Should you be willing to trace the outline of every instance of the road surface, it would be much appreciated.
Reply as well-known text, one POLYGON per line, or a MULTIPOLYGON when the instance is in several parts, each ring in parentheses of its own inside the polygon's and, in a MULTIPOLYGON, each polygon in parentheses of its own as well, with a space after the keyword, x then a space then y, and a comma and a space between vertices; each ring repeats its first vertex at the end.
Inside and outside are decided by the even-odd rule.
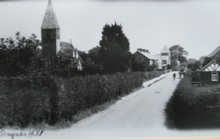
POLYGON ((167 103, 172 95, 174 90, 178 84, 179 80, 173 80, 172 73, 168 73, 167 75, 163 75, 150 81, 143 83, 144 87, 136 92, 124 97, 115 104, 111 106, 106 110, 94 115, 79 122, 72 127, 73 129, 94 130, 132 130, 136 130, 140 129, 142 130, 157 129, 166 128, 164 124, 165 120, 164 110, 167 103), (151 85, 154 81, 155 83, 151 85))

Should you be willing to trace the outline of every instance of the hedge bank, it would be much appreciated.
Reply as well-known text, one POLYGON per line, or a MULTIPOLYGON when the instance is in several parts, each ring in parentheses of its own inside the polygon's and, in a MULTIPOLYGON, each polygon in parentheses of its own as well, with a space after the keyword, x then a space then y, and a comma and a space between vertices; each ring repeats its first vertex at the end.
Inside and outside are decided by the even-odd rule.
POLYGON ((186 76, 186 77, 181 80, 176 89, 173 96, 171 98, 167 105, 166 110, 165 108, 166 116, 166 123, 169 128, 188 129, 196 129, 201 128, 199 129, 209 128, 207 129, 214 128, 220 128, 220 85, 208 85, 200 87, 195 87, 191 85, 191 72, 189 71, 186 76))
POLYGON ((149 73, 137 72, 133 72, 129 73, 117 73, 109 75, 91 75, 80 77, 66 78, 62 78, 52 77, 46 74, 36 74, 30 76, 11 78, 0 78, 0 127, 12 126, 16 126, 20 128, 27 127, 30 125, 34 126, 41 123, 45 123, 51 125, 57 124, 61 121, 74 121, 73 116, 82 111, 104 103, 130 93, 135 89, 141 87, 144 80, 148 80, 155 77, 160 75, 162 72, 153 72, 149 73))

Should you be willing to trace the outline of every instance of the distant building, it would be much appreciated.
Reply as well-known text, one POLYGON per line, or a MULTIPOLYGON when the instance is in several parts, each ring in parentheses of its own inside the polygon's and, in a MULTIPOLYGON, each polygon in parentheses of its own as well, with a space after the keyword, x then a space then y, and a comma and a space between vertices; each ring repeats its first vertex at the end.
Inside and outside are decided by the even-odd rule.
POLYGON ((60 28, 52 5, 51 0, 49 0, 48 5, 46 10, 41 28, 42 49, 42 55, 44 56, 45 66, 47 68, 53 68, 57 66, 55 62, 55 59, 58 52, 64 53, 64 54, 72 57, 72 63, 71 65, 76 67, 78 70, 82 70, 82 60, 79 55, 77 49, 75 49, 71 43, 65 42, 60 41, 60 28))
POLYGON ((163 70, 168 69, 168 66, 171 65, 171 55, 169 49, 165 46, 162 50, 162 52, 157 56, 158 58, 158 69, 163 70))
POLYGON ((212 59, 211 62, 210 62, 203 67, 201 68, 200 72, 201 80, 202 84, 215 84, 220 83, 220 47, 217 47, 215 50, 210 53, 207 57, 211 58, 212 59))
POLYGON ((201 69, 201 80, 202 84, 211 84, 220 83, 220 66, 219 64, 214 61, 216 60, 213 60, 201 69))
POLYGON ((148 68, 146 69, 144 70, 150 70, 150 68, 154 66, 154 64, 155 66, 157 62, 157 58, 153 55, 150 54, 148 50, 139 48, 140 49, 136 49, 138 50, 134 53, 135 61, 138 61, 144 64, 146 64, 144 65, 148 68))
POLYGON ((148 50, 144 49, 138 48, 136 52, 134 53, 135 59, 136 60, 143 62, 149 67, 154 67, 154 69, 164 70, 168 69, 168 65, 172 64, 171 63, 170 51, 166 48, 168 47, 164 47, 161 53, 159 54, 154 55, 150 54, 148 50))
POLYGON ((218 62, 220 65, 220 46, 218 47, 210 53, 207 57, 212 58, 212 60, 215 60, 217 64, 218 62))

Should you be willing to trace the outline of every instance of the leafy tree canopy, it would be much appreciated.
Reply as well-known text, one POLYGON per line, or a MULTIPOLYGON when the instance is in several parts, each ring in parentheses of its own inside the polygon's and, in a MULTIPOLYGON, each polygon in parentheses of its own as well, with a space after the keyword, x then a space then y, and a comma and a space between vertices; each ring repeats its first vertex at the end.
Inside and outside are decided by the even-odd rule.
POLYGON ((202 67, 203 67, 212 61, 212 58, 208 57, 205 57, 204 60, 203 64, 202 62, 202 67))
POLYGON ((100 47, 99 54, 100 62, 105 72, 111 73, 116 72, 123 72, 127 71, 130 66, 131 53, 129 52, 130 48, 130 44, 128 39, 124 33, 122 29, 122 26, 116 23, 111 25, 107 24, 105 25, 102 32, 102 38, 100 42, 100 47))
POLYGON ((171 53, 171 60, 179 60, 181 64, 182 63, 187 62, 187 60, 185 56, 189 54, 188 53, 182 46, 178 45, 175 45, 169 48, 169 49, 171 53))
POLYGON ((5 39, 6 38, 1 38, 0 41, 0 75, 5 76, 15 76, 23 74, 25 74, 30 67, 35 66, 35 64, 37 63, 33 62, 36 56, 38 55, 39 51, 38 47, 40 43, 35 34, 33 34, 28 38, 26 38, 20 35, 20 31, 15 34, 15 39, 14 39, 10 37, 5 39))
POLYGON ((100 63, 99 53, 100 47, 98 46, 96 47, 95 47, 89 50, 88 55, 94 63, 94 64, 98 66, 100 63))
POLYGON ((192 70, 192 71, 196 71, 200 69, 201 67, 201 63, 198 59, 197 61, 189 63, 188 64, 188 68, 192 70))

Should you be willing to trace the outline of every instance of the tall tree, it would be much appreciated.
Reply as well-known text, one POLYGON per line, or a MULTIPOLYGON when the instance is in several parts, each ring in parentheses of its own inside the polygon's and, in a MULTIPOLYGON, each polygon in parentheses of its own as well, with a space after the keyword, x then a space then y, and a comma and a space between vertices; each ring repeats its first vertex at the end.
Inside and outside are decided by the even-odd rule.
POLYGON ((129 40, 128 39, 124 33, 122 29, 122 26, 116 23, 111 25, 107 24, 105 25, 102 32, 102 38, 100 42, 100 47, 99 54, 100 62, 105 72, 106 72, 110 73, 120 71, 118 72, 123 72, 127 71, 130 66, 131 53, 129 52, 130 48, 129 40))
POLYGON ((4 39, 4 38, 1 39, 0 44, 0 75, 5 76, 15 76, 23 74, 25 74, 29 68, 33 66, 34 62, 33 62, 35 57, 38 53, 39 40, 37 40, 36 35, 32 34, 29 38, 24 38, 26 37, 21 36, 19 32, 17 32, 16 35, 16 39, 8 38, 4 39))
POLYGON ((92 49, 94 49, 96 48, 92 48, 91 50, 88 51, 90 52, 87 53, 79 51, 79 55, 80 55, 83 61, 83 73, 88 74, 93 74, 97 73, 97 66, 96 68, 95 63, 93 57, 94 55, 91 54, 91 52, 92 49))
POLYGON ((176 59, 180 61, 180 63, 182 63, 187 62, 186 55, 188 55, 188 53, 182 46, 178 45, 175 45, 169 48, 169 49, 171 53, 171 60, 172 60, 176 59))
POLYGON ((101 72, 100 71, 100 62, 99 53, 100 47, 96 46, 98 47, 95 47, 89 50, 88 53, 88 58, 86 60, 85 66, 87 70, 87 72, 92 74, 97 73, 101 72))
POLYGON ((99 67, 100 63, 99 53, 100 47, 98 46, 96 47, 95 47, 89 50, 88 55, 92 60, 97 67, 99 67))
POLYGON ((171 54, 171 67, 173 68, 177 66, 177 61, 179 61, 181 65, 181 63, 187 63, 187 61, 186 57, 188 54, 188 53, 182 46, 178 45, 173 45, 175 46, 171 46, 169 49, 169 50, 171 54))

